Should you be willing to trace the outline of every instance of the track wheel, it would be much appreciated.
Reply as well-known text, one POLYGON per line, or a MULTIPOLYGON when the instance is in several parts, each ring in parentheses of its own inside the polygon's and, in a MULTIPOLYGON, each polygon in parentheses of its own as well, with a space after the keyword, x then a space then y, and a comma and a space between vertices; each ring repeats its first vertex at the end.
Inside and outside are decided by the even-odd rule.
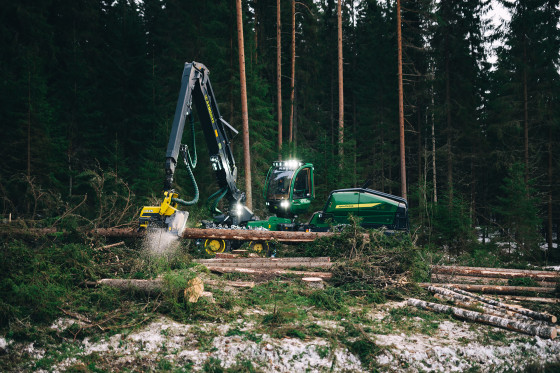
POLYGON ((224 251, 226 247, 226 243, 224 240, 218 239, 206 239, 204 244, 205 250, 208 254, 213 255, 224 252, 224 251))
POLYGON ((254 252, 260 254, 264 254, 268 255, 269 249, 269 245, 267 241, 251 241, 249 244, 250 249, 254 252))

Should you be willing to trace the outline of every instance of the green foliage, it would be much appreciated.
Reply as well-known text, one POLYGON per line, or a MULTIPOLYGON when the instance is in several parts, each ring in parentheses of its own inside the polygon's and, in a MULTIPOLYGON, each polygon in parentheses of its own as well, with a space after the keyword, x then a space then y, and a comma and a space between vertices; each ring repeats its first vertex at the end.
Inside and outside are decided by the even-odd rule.
POLYGON ((535 258, 540 257, 537 250, 541 239, 539 233, 540 225, 541 221, 538 215, 537 204, 537 194, 530 184, 526 185, 524 181, 524 172, 523 165, 516 163, 509 170, 509 175, 503 180, 503 184, 501 188, 502 193, 498 198, 499 204, 496 208, 496 212, 503 220, 502 224, 507 241, 514 241, 515 245, 525 254, 535 258))
POLYGON ((32 248, 22 242, 14 241, 1 245, 1 251, 0 270, 3 275, 0 281, 0 325, 5 326, 15 318, 21 319, 28 317, 37 322, 50 322, 59 312, 58 308, 71 292, 71 288, 94 276, 95 266, 91 259, 92 252, 88 246, 79 244, 66 244, 32 248))
POLYGON ((447 245, 455 253, 459 253, 472 250, 475 243, 475 236, 468 203, 457 195, 454 196, 452 201, 449 200, 449 196, 445 195, 443 200, 433 206, 432 233, 432 241, 440 246, 447 245))

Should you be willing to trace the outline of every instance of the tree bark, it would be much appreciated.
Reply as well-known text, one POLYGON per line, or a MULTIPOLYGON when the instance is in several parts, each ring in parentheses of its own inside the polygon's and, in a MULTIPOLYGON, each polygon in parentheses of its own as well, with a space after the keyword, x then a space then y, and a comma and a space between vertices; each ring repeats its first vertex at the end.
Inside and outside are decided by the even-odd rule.
POLYGON ((277 83, 277 106, 278 114, 278 153, 279 159, 281 159, 282 139, 283 128, 282 127, 282 101, 281 78, 281 13, 280 0, 277 0, 277 25, 276 29, 277 33, 277 83))
POLYGON ((295 58, 296 54, 295 50, 296 46, 295 41, 295 0, 292 0, 291 7, 291 18, 292 22, 291 29, 291 73, 290 96, 290 106, 289 129, 289 141, 291 147, 293 140, 293 132, 294 110, 295 84, 295 58))
POLYGON ((236 0, 237 16, 237 27, 238 39, 239 59, 241 94, 242 116, 243 139, 244 153, 244 166, 245 182, 246 204, 249 209, 252 209, 252 191, 251 166, 249 132, 247 97, 245 67, 244 42, 241 0, 236 0))
POLYGON ((339 144, 338 153, 340 160, 339 167, 342 168, 344 161, 343 163, 344 150, 343 146, 344 142, 344 104, 343 81, 343 54, 342 31, 342 17, 341 4, 342 0, 338 0, 337 7, 338 40, 338 87, 339 103, 338 108, 339 112, 338 127, 338 146, 339 144))
POLYGON ((510 278, 522 278, 526 277, 538 280, 551 281, 556 281, 560 280, 560 272, 554 271, 543 271, 531 270, 509 269, 495 268, 473 267, 443 266, 432 266, 431 270, 433 274, 466 275, 465 276, 491 277, 510 278))
POLYGON ((465 310, 460 308, 422 301, 414 298, 410 298, 407 303, 412 306, 440 313, 451 313, 455 316, 460 318, 483 323, 511 330, 545 338, 553 339, 557 336, 557 332, 556 328, 544 326, 540 327, 539 326, 511 320, 504 318, 484 314, 474 311, 465 310))
POLYGON ((407 197, 406 169, 405 156, 405 143, 404 120, 403 86, 402 67, 402 46, 401 13, 401 1, 397 0, 397 31, 398 53, 398 89, 399 103, 398 101, 399 109, 399 133, 400 155, 400 165, 401 187, 401 196, 406 199, 407 197))

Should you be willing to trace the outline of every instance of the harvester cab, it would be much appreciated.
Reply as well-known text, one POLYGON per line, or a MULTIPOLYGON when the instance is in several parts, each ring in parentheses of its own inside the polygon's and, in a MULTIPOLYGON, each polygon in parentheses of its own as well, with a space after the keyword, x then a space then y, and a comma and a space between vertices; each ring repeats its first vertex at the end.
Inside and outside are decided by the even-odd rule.
POLYGON ((310 163, 305 163, 295 160, 289 160, 285 161, 274 161, 268 172, 264 192, 265 203, 269 211, 279 217, 286 218, 292 218, 307 211, 315 196, 314 184, 313 165, 310 163))

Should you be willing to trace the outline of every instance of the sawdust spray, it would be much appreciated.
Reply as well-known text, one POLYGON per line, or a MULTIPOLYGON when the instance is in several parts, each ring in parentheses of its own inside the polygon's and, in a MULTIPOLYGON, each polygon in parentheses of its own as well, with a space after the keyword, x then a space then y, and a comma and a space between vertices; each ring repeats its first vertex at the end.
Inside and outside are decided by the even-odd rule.
POLYGON ((176 254, 180 246, 180 240, 176 233, 174 233, 162 228, 148 230, 143 242, 142 249, 146 256, 151 257, 162 257, 171 258, 176 254))

